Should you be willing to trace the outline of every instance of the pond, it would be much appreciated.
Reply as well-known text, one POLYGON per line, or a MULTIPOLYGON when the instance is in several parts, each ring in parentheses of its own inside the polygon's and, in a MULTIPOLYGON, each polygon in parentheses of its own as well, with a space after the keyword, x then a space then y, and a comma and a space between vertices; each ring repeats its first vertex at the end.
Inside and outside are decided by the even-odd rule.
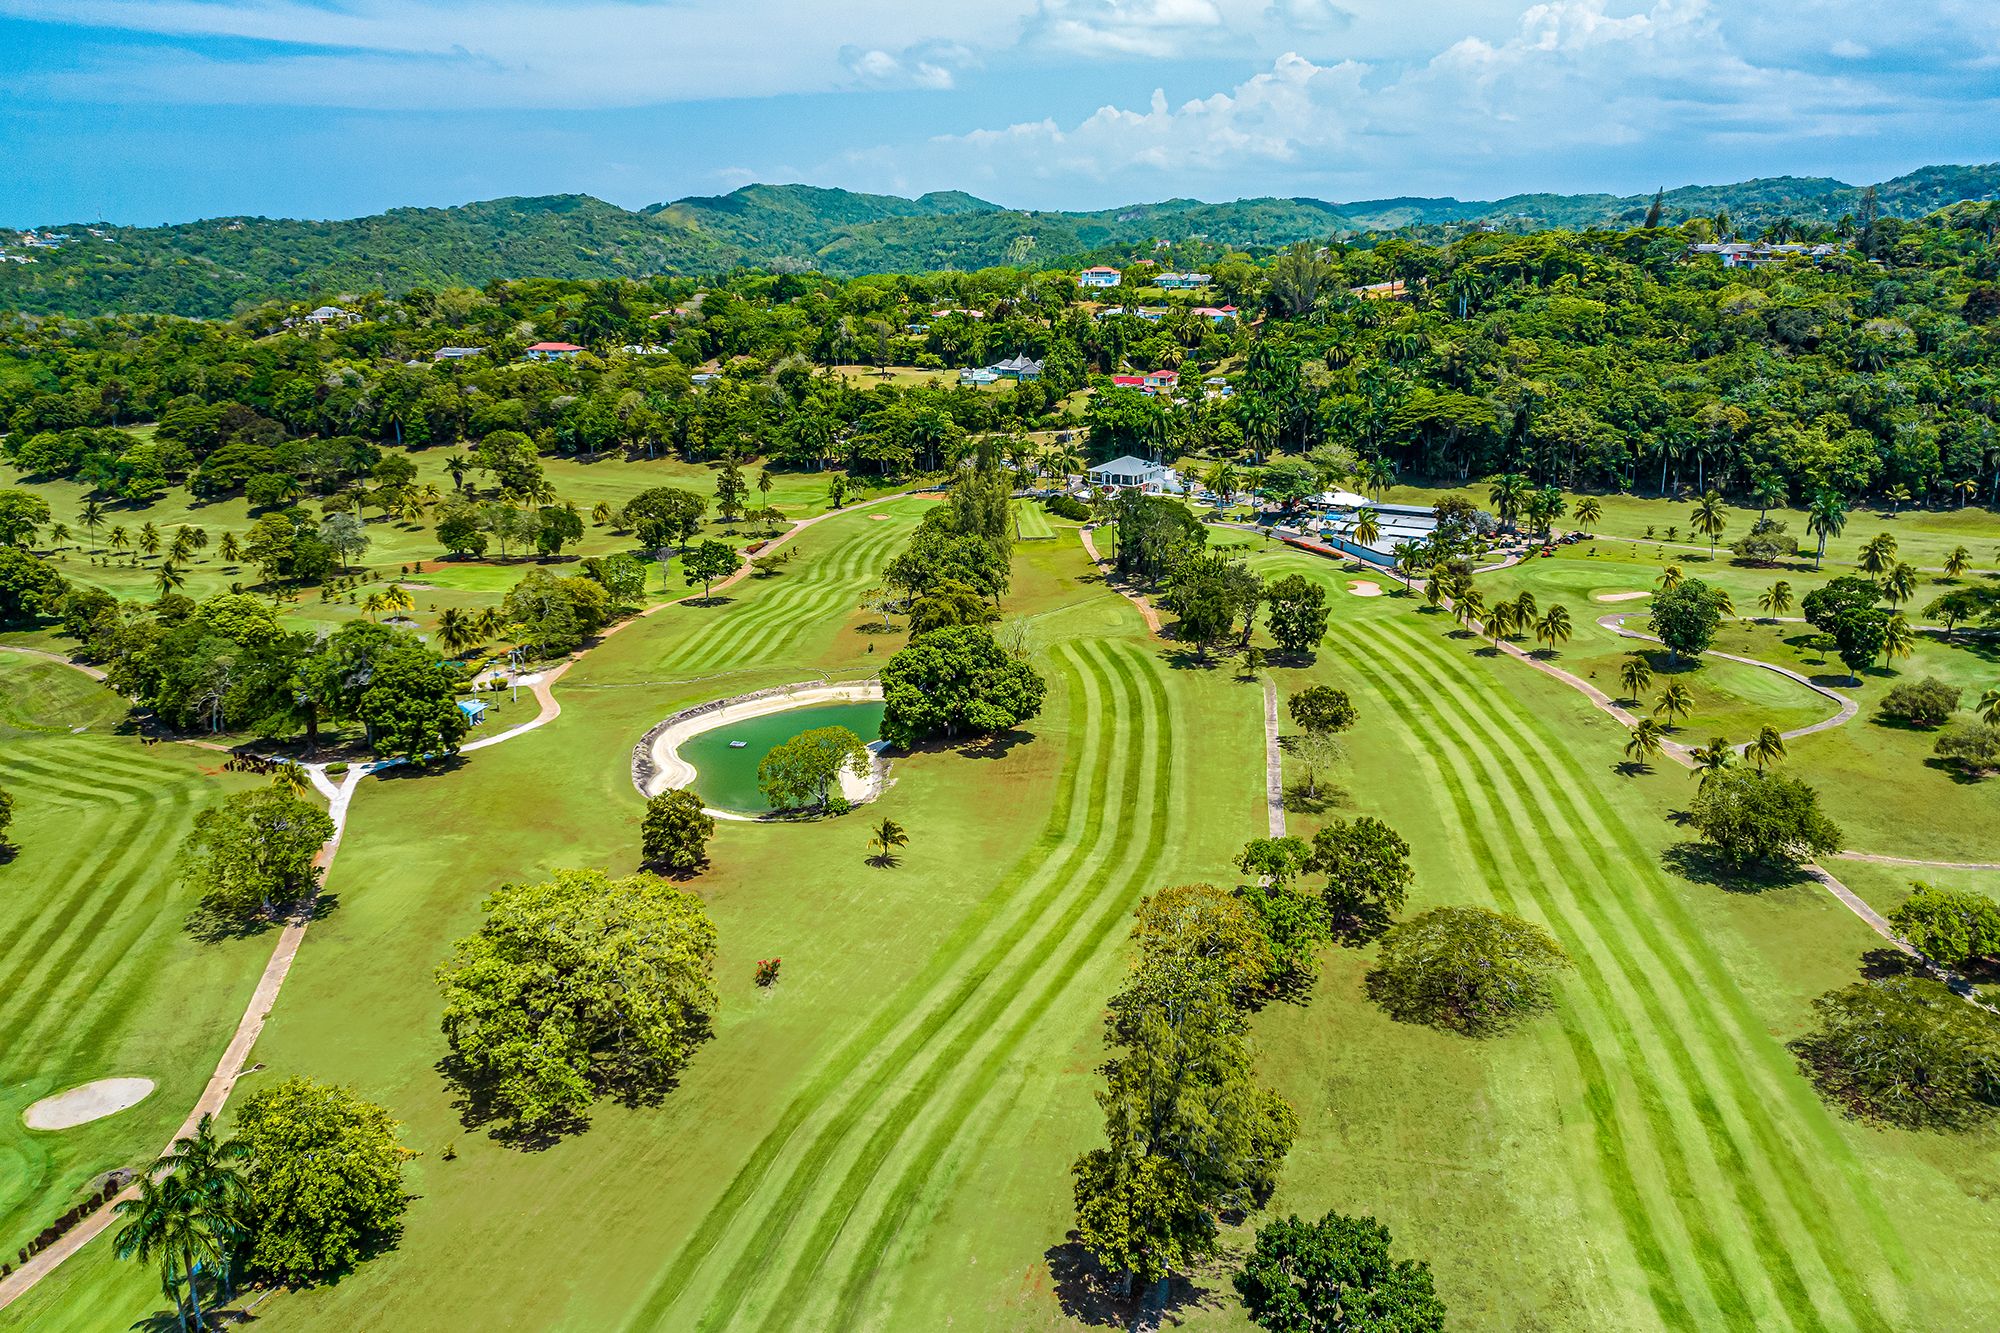
POLYGON ((770 749, 806 731, 831 726, 847 727, 866 743, 877 740, 885 707, 880 700, 813 705, 744 719, 693 736, 677 746, 678 755, 697 771, 692 787, 709 808, 748 814, 766 814, 771 806, 758 787, 757 768, 770 749))

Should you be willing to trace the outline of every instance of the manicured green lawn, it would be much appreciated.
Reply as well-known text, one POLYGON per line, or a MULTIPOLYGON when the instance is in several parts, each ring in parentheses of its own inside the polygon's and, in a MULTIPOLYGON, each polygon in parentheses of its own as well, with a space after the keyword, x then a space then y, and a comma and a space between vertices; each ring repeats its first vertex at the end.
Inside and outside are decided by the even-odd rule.
POLYGON ((126 710, 111 693, 68 667, 0 653, 0 782, 15 796, 14 855, 0 867, 0 1046, 6 1071, 0 1082, 0 1253, 8 1256, 80 1198, 93 1177, 112 1167, 143 1162, 159 1151, 210 1076, 270 947, 269 937, 200 945, 181 929, 191 904, 173 877, 172 856, 198 810, 249 780, 218 772, 221 756, 178 746, 143 747, 135 737, 112 734, 126 710), (137 1107, 87 1125, 56 1132, 30 1132, 20 1118, 30 1103, 81 1083, 115 1075, 152 1078, 157 1089, 137 1107))
POLYGON ((1057 536, 1048 512, 1039 502, 1031 500, 1015 500, 1012 505, 1018 540, 1048 540, 1057 536))

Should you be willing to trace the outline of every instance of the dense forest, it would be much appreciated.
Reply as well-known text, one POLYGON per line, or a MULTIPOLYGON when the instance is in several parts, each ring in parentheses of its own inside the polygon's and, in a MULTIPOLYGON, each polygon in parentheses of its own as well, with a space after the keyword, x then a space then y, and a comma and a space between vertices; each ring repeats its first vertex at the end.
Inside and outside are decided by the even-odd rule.
POLYGON ((1716 234, 1713 220, 1627 231, 1475 233, 1441 246, 1390 237, 1364 247, 1293 247, 1265 260, 1224 258, 1205 293, 1119 292, 1159 308, 1147 319, 1085 300, 1071 271, 1014 269, 854 279, 740 272, 718 281, 501 281, 356 300, 350 322, 302 323, 302 306, 267 302, 224 324, 158 316, 6 317, 0 325, 0 409, 8 458, 35 477, 83 476, 108 497, 143 497, 180 484, 211 495, 256 485, 277 504, 386 445, 478 449, 498 434, 541 455, 673 454, 700 462, 736 457, 894 477, 942 467, 976 437, 1083 425, 1098 457, 1129 451, 1269 464, 1278 455, 1385 461, 1406 476, 1452 480, 1503 470, 1568 485, 1647 492, 1713 486, 1764 502, 1886 497, 1897 503, 1992 503, 2000 493, 2000 205, 1965 204, 1917 222, 1878 218, 1828 256, 1733 270, 1689 247, 1716 234), (1043 362, 1040 380, 985 390, 829 376, 833 364, 964 368, 1025 352, 1043 362), (1178 369, 1179 397, 1111 385, 1114 372, 1178 369), (525 348, 558 338, 590 349, 568 361, 524 361, 525 348), (1407 283, 1408 301, 1359 300, 1349 289, 1396 278, 1407 283), (433 360, 445 345, 485 349, 464 359, 433 360), (1235 319, 1197 311, 1224 301, 1242 308, 1235 319), (1220 376, 1234 393, 1203 393, 1202 380, 1220 376), (154 433, 113 428, 157 421, 154 433))
POLYGON ((1960 201, 2000 198, 2000 164, 1970 167, 1930 167, 1866 188, 1824 178, 1774 178, 1721 186, 1688 186, 1651 196, 1521 195, 1493 201, 1401 198, 1334 204, 1312 199, 1260 198, 1217 204, 1183 199, 1090 212, 1017 211, 957 192, 910 199, 800 186, 748 186, 724 196, 688 198, 632 212, 582 195, 496 200, 452 208, 404 209, 344 222, 229 217, 156 228, 58 225, 64 245, 30 248, 0 233, 0 251, 35 262, 0 262, 0 306, 45 313, 161 312, 208 318, 228 317, 272 297, 316 301, 377 291, 396 296, 419 287, 476 286, 511 278, 602 279, 716 275, 740 266, 844 275, 980 269, 1000 265, 1055 268, 1148 255, 1168 241, 1175 263, 1206 268, 1237 249, 1258 253, 1335 236, 1364 245, 1389 232, 1442 245, 1474 230, 1525 231, 1633 226, 1647 221, 1657 203, 1664 224, 1725 216, 1745 235, 1808 232, 1875 215, 1914 219, 1960 201))

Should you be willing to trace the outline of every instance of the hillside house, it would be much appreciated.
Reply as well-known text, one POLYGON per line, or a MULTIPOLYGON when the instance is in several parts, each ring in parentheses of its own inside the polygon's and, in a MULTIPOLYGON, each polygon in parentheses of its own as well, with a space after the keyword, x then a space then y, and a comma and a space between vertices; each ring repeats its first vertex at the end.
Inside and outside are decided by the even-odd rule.
POLYGON ((1211 323, 1219 324, 1236 319, 1239 313, 1238 308, 1232 305, 1227 305, 1220 307, 1206 306, 1196 307, 1191 311, 1195 317, 1208 319, 1211 323))
POLYGON ((463 346, 447 346, 437 349, 433 354, 433 362, 455 361, 482 355, 487 350, 483 347, 463 346))
POLYGON ((989 368, 997 377, 1016 380, 1022 382, 1032 382, 1040 379, 1043 369, 1042 363, 1022 353, 994 364, 989 368))
POLYGON ((584 347, 564 342, 545 341, 529 346, 525 352, 526 359, 538 361, 556 361, 572 359, 585 351, 584 347))
POLYGON ((1349 288, 1349 294, 1361 300, 1402 300, 1408 297, 1406 282, 1400 278, 1384 282, 1349 288))
POLYGON ((1145 382, 1145 376, 1134 374, 1116 374, 1111 377, 1113 387, 1122 388, 1134 388, 1143 389, 1145 382))
POLYGON ((972 387, 981 387, 999 382, 1000 376, 994 369, 980 367, 961 369, 958 374, 958 381, 961 386, 972 387))
POLYGON ((1174 469, 1129 455, 1089 468, 1089 481, 1095 486, 1122 489, 1136 489, 1148 494, 1181 494, 1184 490, 1180 477, 1174 469))
POLYGON ((322 326, 352 323, 360 317, 338 306, 327 305, 315 309, 303 318, 303 322, 310 325, 322 326))
POLYGON ((1143 391, 1149 394, 1171 394, 1178 386, 1178 372, 1174 370, 1159 370, 1147 373, 1143 378, 1142 385, 1143 391))
POLYGON ((1695 244, 1689 248, 1689 256, 1712 255, 1720 258, 1724 267, 1753 269, 1772 263, 1794 258, 1806 258, 1816 263, 1840 253, 1840 247, 1830 244, 1743 242, 1695 244))
POLYGON ((1122 279, 1122 272, 1115 267, 1105 266, 1093 266, 1082 271, 1077 279, 1078 287, 1106 289, 1119 287, 1122 279))
POLYGON ((1183 272, 1166 272, 1158 275, 1154 280, 1154 284, 1164 290, 1194 290, 1209 285, 1210 275, 1205 273, 1183 272))

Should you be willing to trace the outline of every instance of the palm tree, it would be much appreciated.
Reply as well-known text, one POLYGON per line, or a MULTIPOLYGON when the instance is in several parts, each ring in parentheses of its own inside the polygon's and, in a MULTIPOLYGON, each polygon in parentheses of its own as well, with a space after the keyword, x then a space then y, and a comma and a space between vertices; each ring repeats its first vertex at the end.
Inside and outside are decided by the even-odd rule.
POLYGON ((1897 541, 1891 534, 1881 533, 1868 541, 1862 549, 1858 564, 1863 572, 1872 575, 1884 574, 1894 564, 1897 551, 1897 541))
POLYGON ((1689 753, 1696 763, 1693 773, 1699 776, 1699 789, 1703 790, 1724 770, 1733 764, 1736 753, 1725 738, 1717 736, 1706 746, 1693 748, 1689 753))
POLYGON ((1631 728, 1628 740, 1624 748, 1625 755, 1642 769, 1649 770, 1651 761, 1660 755, 1664 732, 1659 723, 1650 718, 1642 718, 1631 728))
POLYGON ((87 500, 79 509, 79 521, 94 542, 97 529, 104 524, 104 511, 102 505, 94 500, 87 500))
POLYGON ((1848 508, 1838 492, 1830 488, 1819 490, 1814 497, 1808 510, 1807 527, 1809 532, 1817 537, 1818 543, 1815 558, 1815 570, 1820 569, 1829 538, 1840 535, 1844 528, 1848 508))
POLYGON ((1714 490, 1709 490, 1697 503, 1691 515, 1691 525, 1694 531, 1701 533, 1709 539, 1711 560, 1714 555, 1716 541, 1727 526, 1728 520, 1726 506, 1720 494, 1714 490))
POLYGON ((1747 746, 1747 754, 1760 774, 1783 759, 1786 753, 1786 746, 1782 735, 1776 727, 1765 723, 1756 739, 1747 746))
POLYGON ((907 845, 908 837, 904 828, 893 819, 884 817, 879 825, 871 827, 870 845, 877 849, 875 855, 869 859, 875 864, 885 866, 893 864, 895 860, 895 849, 907 845))
POLYGON ((1620 669, 1620 679, 1626 698, 1636 703, 1652 682, 1653 671, 1647 659, 1637 652, 1627 657, 1620 669))
POLYGON ((1366 547, 1372 546, 1380 537, 1379 514, 1374 510, 1367 507, 1358 510, 1355 516, 1352 536, 1356 544, 1366 547))
POLYGON ((476 618, 476 631, 482 641, 499 638, 508 633, 509 626, 501 609, 492 605, 481 610, 476 618))
POLYGON ((162 547, 160 534, 155 524, 149 521, 142 525, 137 537, 137 549, 144 555, 149 558, 158 554, 162 547))
POLYGON ((1516 622, 1525 628, 1533 624, 1537 614, 1537 603, 1532 593, 1525 590, 1514 599, 1514 613, 1516 622))
POLYGON ((1586 496, 1577 503, 1574 513, 1576 520, 1586 531, 1601 518, 1601 505, 1596 497, 1586 496))
POLYGON ((139 1195, 116 1202, 113 1214, 128 1219, 114 1237, 114 1252, 118 1258, 159 1264, 162 1290, 173 1301, 182 1333, 189 1329, 188 1306, 192 1302, 195 1328, 203 1326, 198 1294, 190 1280, 188 1296, 182 1296, 182 1282, 191 1276, 210 1243, 204 1229, 195 1220, 199 1213, 199 1200, 183 1182, 172 1176, 158 1177, 149 1174, 141 1179, 139 1195))
POLYGON ((382 598, 381 606, 392 613, 408 612, 414 608, 414 602, 408 591, 399 584, 392 583, 378 595, 382 598))
POLYGON ((1726 618, 1735 618, 1737 614, 1734 605, 1732 596, 1727 590, 1720 587, 1712 587, 1710 591, 1713 604, 1719 615, 1726 618))
POLYGON ((1485 612, 1484 595, 1476 588, 1468 587, 1454 597, 1453 615, 1467 630, 1473 630, 1474 622, 1481 621, 1485 612))
POLYGON ((185 586, 185 577, 175 563, 170 559, 161 564, 156 571, 155 582, 159 597, 163 598, 168 594, 185 586))
POLYGON ((1949 578, 1956 579, 1962 576, 1969 566, 1970 552, 1964 545, 1958 545, 1947 557, 1943 566, 1943 571, 1949 578))
POLYGON ((475 617, 455 606, 442 612, 437 623, 436 631, 439 642, 448 653, 455 656, 479 641, 475 617))
POLYGON ((1908 562, 1897 562, 1886 574, 1883 580, 1884 593, 1892 607, 1911 598, 1921 582, 1919 572, 1915 566, 1908 562))
POLYGON ((1359 477, 1372 498, 1379 500, 1382 493, 1395 484, 1395 469, 1387 458, 1377 457, 1363 462, 1359 471, 1359 477))
POLYGON ((1535 632, 1537 640, 1545 644, 1549 653, 1553 654, 1561 644, 1568 641, 1573 633, 1569 614, 1564 606, 1559 604, 1551 607, 1536 625, 1535 632))
POLYGON ((1775 620, 1788 614, 1794 604, 1794 600, 1791 586, 1787 580, 1779 580, 1758 597, 1758 606, 1767 616, 1775 620))
POLYGON ((70 528, 63 522, 57 521, 50 524, 48 534, 51 550, 56 550, 69 541, 72 535, 70 528))
POLYGON ((1502 473, 1493 478, 1489 490, 1489 501, 1502 522, 1512 527, 1530 491, 1530 480, 1526 475, 1515 473, 1502 473))
POLYGON ((121 525, 114 525, 107 537, 107 543, 113 551, 122 551, 128 548, 132 542, 125 527, 121 525))
POLYGON ((1691 692, 1684 682, 1674 681, 1669 683, 1659 696, 1652 710, 1654 717, 1666 716, 1670 725, 1684 719, 1692 712, 1693 702, 1691 692))
POLYGON ((1517 630, 1514 604, 1508 601, 1503 600, 1498 602, 1486 613, 1485 628, 1497 645, 1501 640, 1512 636, 1517 630))
POLYGON ((1683 573, 1678 565, 1668 565, 1658 581, 1658 586, 1664 591, 1670 592, 1677 588, 1683 580, 1683 573))
POLYGON ((242 558, 242 551, 235 533, 226 531, 218 544, 218 557, 228 564, 237 564, 242 558))
POLYGON ((1988 688, 1981 696, 1976 708, 1977 715, 1989 725, 2000 725, 2000 688, 1988 688))
POLYGON ((1891 614, 1885 628, 1884 653, 1889 660, 1908 657, 1913 654, 1916 644, 1916 633, 1902 613, 1898 611, 1891 614))
POLYGON ((296 762, 287 761, 278 764, 272 771, 272 787, 283 789, 296 796, 304 797, 311 791, 311 781, 304 767, 296 762))

